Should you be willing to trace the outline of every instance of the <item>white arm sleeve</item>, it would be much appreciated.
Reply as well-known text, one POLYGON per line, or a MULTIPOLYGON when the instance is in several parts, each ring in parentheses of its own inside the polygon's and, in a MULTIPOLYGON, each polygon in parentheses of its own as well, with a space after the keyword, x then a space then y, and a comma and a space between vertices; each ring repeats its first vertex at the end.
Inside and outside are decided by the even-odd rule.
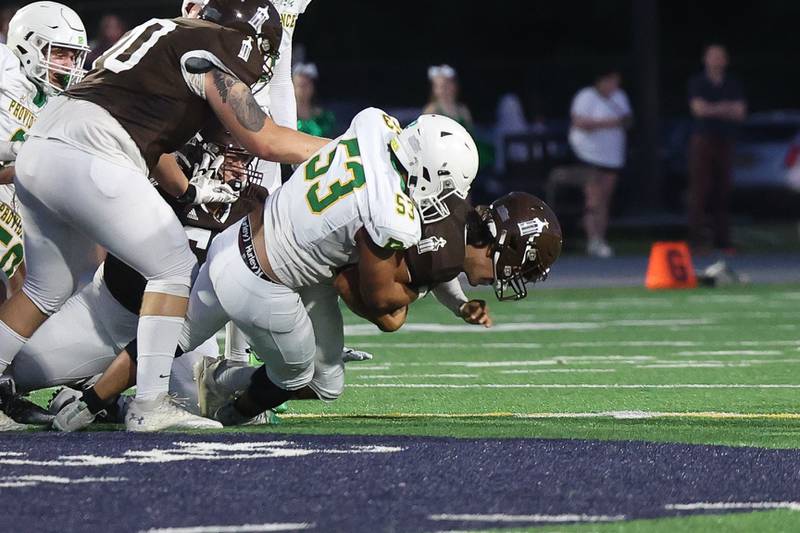
POLYGON ((269 93, 270 99, 270 113, 275 123, 281 126, 297 130, 297 110, 293 84, 291 74, 292 57, 291 46, 282 54, 276 65, 273 78, 270 83, 269 93))
POLYGON ((233 362, 249 363, 249 345, 243 333, 230 321, 226 326, 226 336, 224 358, 233 362))
POLYGON ((0 141, 0 163, 12 162, 16 160, 17 155, 22 145, 22 141, 0 141))
POLYGON ((460 310, 462 305, 469 300, 464 293, 458 278, 456 278, 448 282, 437 285, 432 290, 435 297, 443 306, 452 311, 455 315, 460 317, 460 310))

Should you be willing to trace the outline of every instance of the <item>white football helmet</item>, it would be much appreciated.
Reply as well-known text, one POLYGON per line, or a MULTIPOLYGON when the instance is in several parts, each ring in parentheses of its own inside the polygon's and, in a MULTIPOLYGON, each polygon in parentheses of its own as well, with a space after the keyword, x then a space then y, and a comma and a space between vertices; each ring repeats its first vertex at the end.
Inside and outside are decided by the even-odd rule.
POLYGON ((439 115, 427 114, 421 116, 402 131, 391 143, 392 150, 408 173, 409 195, 418 207, 424 223, 436 222, 448 216, 450 212, 443 200, 454 194, 465 199, 478 170, 479 158, 475 142, 465 128, 452 119, 439 115))
POLYGON ((58 94, 81 80, 85 73, 83 65, 89 49, 87 45, 87 35, 80 17, 70 8, 60 3, 48 1, 40 1, 29 4, 18 10, 9 23, 7 45, 20 60, 26 75, 39 86, 48 95, 58 94), (70 67, 62 65, 52 60, 52 48, 61 48, 70 49, 76 52, 74 65, 70 67), (51 82, 50 76, 51 71, 64 81, 62 86, 51 82))
POLYGON ((199 6, 202 7, 206 4, 208 0, 183 0, 182 4, 181 11, 183 17, 189 17, 191 9, 195 6, 199 6))

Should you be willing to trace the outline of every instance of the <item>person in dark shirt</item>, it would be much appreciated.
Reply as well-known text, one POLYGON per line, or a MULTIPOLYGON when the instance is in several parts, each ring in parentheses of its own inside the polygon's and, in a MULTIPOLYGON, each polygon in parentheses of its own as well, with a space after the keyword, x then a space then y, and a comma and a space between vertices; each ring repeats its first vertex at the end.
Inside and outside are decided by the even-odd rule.
POLYGON ((746 118, 747 106, 743 89, 739 81, 727 75, 728 55, 724 45, 713 44, 706 48, 704 56, 705 70, 689 80, 688 91, 689 106, 694 120, 694 128, 689 144, 689 197, 688 216, 690 241, 695 248, 703 249, 708 245, 706 231, 707 215, 710 211, 714 248, 731 250, 729 222, 728 218, 733 146, 740 124, 746 118))

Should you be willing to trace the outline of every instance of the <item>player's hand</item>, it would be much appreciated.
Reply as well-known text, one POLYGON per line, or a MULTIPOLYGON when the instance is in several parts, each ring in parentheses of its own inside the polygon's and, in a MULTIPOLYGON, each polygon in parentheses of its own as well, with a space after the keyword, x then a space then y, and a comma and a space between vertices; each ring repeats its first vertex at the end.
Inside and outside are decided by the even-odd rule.
POLYGON ((491 327, 493 323, 492 319, 491 319, 486 301, 474 299, 462 304, 459 310, 460 315, 464 321, 471 324, 482 325, 487 328, 491 327))
POLYGON ((189 183, 190 191, 194 186, 195 192, 194 198, 189 203, 195 205, 213 203, 233 203, 237 201, 239 197, 239 192, 223 182, 217 175, 219 170, 224 162, 224 155, 217 156, 212 162, 207 153, 200 164, 195 167, 192 178, 189 183))

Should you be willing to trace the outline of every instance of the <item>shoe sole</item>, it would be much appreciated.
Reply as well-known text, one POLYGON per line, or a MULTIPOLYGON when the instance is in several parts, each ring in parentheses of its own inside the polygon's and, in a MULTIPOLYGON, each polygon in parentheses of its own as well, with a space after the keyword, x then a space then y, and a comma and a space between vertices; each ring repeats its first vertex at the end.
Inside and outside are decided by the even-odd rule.
POLYGON ((126 431, 132 432, 145 433, 160 432, 164 431, 167 432, 176 431, 176 432, 188 430, 209 429, 223 429, 222 424, 218 423, 215 425, 208 424, 198 425, 183 425, 177 424, 164 427, 128 427, 126 423, 126 431))
POLYGON ((197 384, 198 390, 198 404, 201 416, 211 419, 212 414, 209 406, 208 398, 212 394, 205 382, 205 377, 208 371, 216 367, 219 360, 215 360, 208 365, 206 365, 207 358, 204 358, 194 365, 193 372, 194 378, 197 384))

